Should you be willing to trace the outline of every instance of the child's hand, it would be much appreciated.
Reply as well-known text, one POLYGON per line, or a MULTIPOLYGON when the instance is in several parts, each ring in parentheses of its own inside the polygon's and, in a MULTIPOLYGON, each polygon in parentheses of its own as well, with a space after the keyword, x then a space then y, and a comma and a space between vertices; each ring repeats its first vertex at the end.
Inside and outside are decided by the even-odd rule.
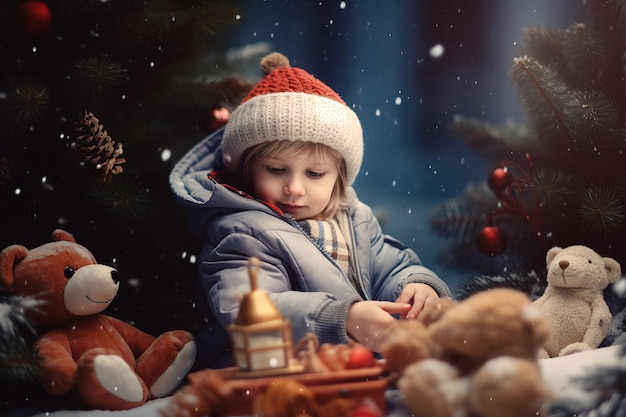
POLYGON ((433 288, 426 284, 420 283, 408 283, 403 289, 396 302, 403 304, 407 303, 413 305, 406 315, 406 316, 400 318, 415 319, 424 306, 439 299, 437 292, 433 288))
POLYGON ((353 338, 373 351, 378 352, 384 336, 390 324, 396 320, 391 314, 398 314, 403 317, 408 313, 412 306, 407 303, 380 301, 362 301, 353 303, 348 312, 346 323, 346 328, 349 335, 353 338))

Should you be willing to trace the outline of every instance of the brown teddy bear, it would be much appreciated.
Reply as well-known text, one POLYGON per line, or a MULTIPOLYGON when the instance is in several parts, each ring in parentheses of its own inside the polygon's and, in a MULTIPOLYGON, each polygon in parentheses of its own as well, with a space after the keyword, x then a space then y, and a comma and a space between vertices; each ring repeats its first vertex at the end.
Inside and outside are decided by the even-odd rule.
POLYGON ((613 258, 603 257, 587 246, 575 245, 564 248, 552 247, 546 254, 547 270, 547 286, 542 296, 534 301, 534 305, 550 318, 552 327, 550 336, 540 354, 542 358, 562 356, 598 347, 607 333, 612 316, 603 296, 603 290, 621 276, 621 265, 613 258))
POLYGON ((38 378, 43 387, 52 394, 59 395, 77 392, 86 407, 111 410, 130 409, 144 404, 149 398, 169 395, 181 382, 195 362, 195 341, 190 333, 180 330, 169 331, 156 338, 118 319, 101 314, 115 298, 119 285, 114 268, 97 263, 92 253, 77 243, 72 235, 62 230, 55 230, 52 234, 53 241, 30 250, 21 245, 11 245, 0 252, 0 286, 11 295, 33 297, 41 302, 36 309, 27 312, 27 317, 37 329, 39 336, 34 345, 41 361, 38 378))
POLYGON ((548 338, 549 322, 541 312, 532 306, 530 298, 526 294, 512 289, 500 288, 477 293, 460 302, 441 301, 427 306, 416 320, 395 322, 390 328, 381 351, 391 370, 399 373, 398 387, 414 417, 447 417, 455 415, 470 415, 484 417, 529 417, 537 415, 544 401, 551 398, 552 394, 542 378, 537 358, 538 351, 548 338))

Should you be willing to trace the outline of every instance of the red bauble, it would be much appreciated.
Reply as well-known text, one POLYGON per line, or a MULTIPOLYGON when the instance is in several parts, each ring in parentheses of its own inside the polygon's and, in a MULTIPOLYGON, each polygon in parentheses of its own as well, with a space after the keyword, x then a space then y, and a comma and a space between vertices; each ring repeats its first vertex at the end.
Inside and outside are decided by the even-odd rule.
POLYGON ((230 113, 229 110, 223 107, 219 107, 210 111, 206 125, 211 132, 220 128, 226 124, 230 117, 230 113))
POLYGON ((45 2, 38 0, 26 0, 21 3, 18 10, 18 30, 29 37, 39 37, 45 35, 51 27, 52 21, 52 14, 49 6, 45 2))
POLYGON ((350 412, 350 417, 382 417, 383 414, 377 409, 367 405, 359 405, 350 412))
POLYGON ((498 256, 505 251, 507 244, 507 237, 503 230, 496 226, 485 226, 479 233, 476 238, 476 244, 480 252, 488 256, 498 256))
POLYGON ((352 369, 372 367, 376 364, 375 358, 372 351, 366 347, 361 345, 357 345, 350 351, 347 364, 346 369, 352 369))
POLYGON ((495 169, 491 173, 488 178, 488 184, 490 188, 496 196, 499 196, 510 183, 512 182, 513 178, 510 172, 505 168, 500 167, 495 169))

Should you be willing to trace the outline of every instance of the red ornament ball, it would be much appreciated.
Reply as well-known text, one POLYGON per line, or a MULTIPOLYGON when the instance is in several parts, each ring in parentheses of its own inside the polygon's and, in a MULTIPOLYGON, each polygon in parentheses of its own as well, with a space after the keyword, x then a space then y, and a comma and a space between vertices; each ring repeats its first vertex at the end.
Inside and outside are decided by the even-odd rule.
POLYGON ((372 406, 366 405, 359 405, 351 411, 349 415, 351 417, 382 417, 383 415, 381 411, 376 408, 372 406))
POLYGON ((45 35, 51 27, 52 21, 52 13, 50 7, 45 2, 38 0, 26 0, 19 5, 18 14, 18 30, 29 37, 39 37, 45 35))
POLYGON ((214 109, 209 112, 206 125, 210 132, 211 132, 220 128, 226 124, 230 117, 230 113, 229 110, 223 107, 218 108, 214 109))
POLYGON ((476 238, 476 244, 479 251, 485 255, 494 257, 503 253, 507 245, 507 237, 503 230, 496 226, 485 226, 479 233, 476 238))
POLYGON ((512 182, 513 178, 510 172, 505 168, 500 167, 495 169, 491 173, 488 178, 488 184, 490 188, 496 196, 499 196, 510 183, 512 182))
POLYGON ((362 345, 355 345, 350 352, 348 358, 346 369, 354 369, 372 367, 376 364, 376 361, 372 351, 366 347, 362 345))

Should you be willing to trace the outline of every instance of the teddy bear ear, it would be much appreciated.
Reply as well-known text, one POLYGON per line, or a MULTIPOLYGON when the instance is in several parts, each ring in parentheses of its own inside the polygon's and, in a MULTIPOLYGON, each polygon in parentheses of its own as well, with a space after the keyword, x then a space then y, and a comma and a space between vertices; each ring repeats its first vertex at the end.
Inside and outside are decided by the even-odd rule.
POLYGON ((602 259, 605 265, 605 269, 607 273, 607 278, 609 283, 613 283, 617 281, 621 276, 621 266, 617 261, 612 258, 604 257, 602 259))
POLYGON ((0 286, 7 291, 11 292, 14 280, 13 271, 14 265, 25 258, 28 253, 28 249, 21 245, 11 245, 0 252, 0 286))
POLYGON ((550 264, 555 257, 563 250, 561 247, 555 246, 548 250, 546 257, 546 264, 550 264))
POLYGON ((74 243, 76 243, 76 241, 72 234, 62 229, 57 229, 52 232, 52 240, 55 241, 66 241, 74 243))

